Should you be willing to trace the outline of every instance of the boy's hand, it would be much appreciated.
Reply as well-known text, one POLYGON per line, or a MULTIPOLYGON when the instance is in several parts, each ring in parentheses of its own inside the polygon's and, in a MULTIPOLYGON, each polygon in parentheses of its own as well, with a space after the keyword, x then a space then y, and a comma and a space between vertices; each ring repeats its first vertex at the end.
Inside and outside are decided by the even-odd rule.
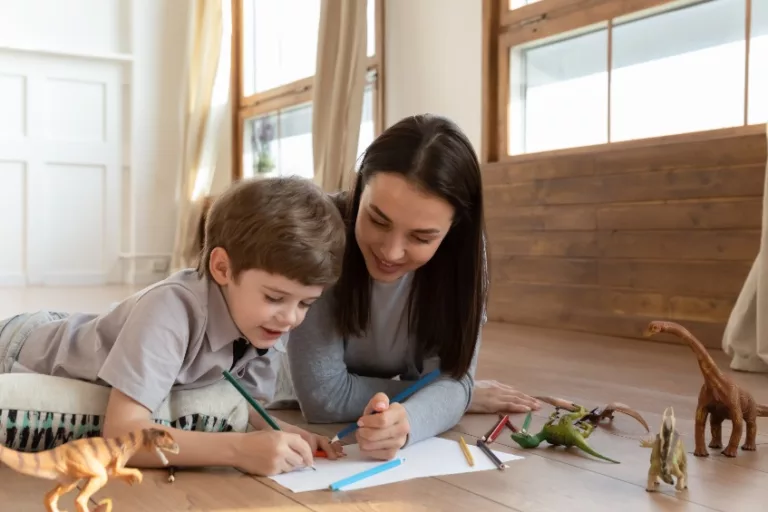
POLYGON ((313 452, 306 440, 296 433, 272 430, 249 432, 243 435, 240 448, 237 467, 250 474, 255 474, 261 476, 268 476, 291 471, 300 468, 307 467, 313 464, 313 452))
POLYGON ((406 410, 400 403, 390 404, 387 395, 383 393, 377 393, 369 402, 362 416, 358 421, 358 428, 355 434, 361 452, 373 458, 383 460, 389 460, 393 458, 407 441, 410 430, 410 426, 406 410))
POLYGON ((281 428, 286 431, 298 434, 300 436, 309 444, 313 452, 313 453, 319 449, 325 452, 329 460, 334 460, 347 455, 343 451, 342 446, 338 443, 332 445, 329 438, 316 434, 310 432, 293 425, 282 424, 281 428))

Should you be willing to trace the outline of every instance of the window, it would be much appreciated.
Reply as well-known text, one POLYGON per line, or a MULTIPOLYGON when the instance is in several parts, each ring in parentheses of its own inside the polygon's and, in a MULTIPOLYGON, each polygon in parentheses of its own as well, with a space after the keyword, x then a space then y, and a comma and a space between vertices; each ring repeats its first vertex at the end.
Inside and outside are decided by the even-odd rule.
POLYGON ((737 126, 744 123, 745 63, 745 0, 711 0, 686 7, 650 15, 637 19, 614 19, 612 39, 611 114, 611 142, 737 126))
MULTIPOLYGON (((235 178, 259 175, 297 175, 312 179, 313 173, 312 126, 312 79, 315 71, 321 0, 233 0, 239 4, 234 23, 240 23, 242 30, 238 44, 241 61, 235 72, 235 81, 240 83, 240 100, 235 122, 237 129, 235 145, 235 178)), ((360 133, 360 152, 364 149, 383 128, 383 101, 379 93, 383 67, 383 28, 384 0, 367 0, 367 47, 369 79, 364 95, 363 116, 360 133)))
POLYGON ((528 5, 532 4, 541 0, 509 0, 509 8, 510 10, 519 8, 528 5))
POLYGON ((515 154, 607 142, 608 76, 607 62, 608 32, 604 27, 590 30, 585 33, 538 45, 528 48, 512 48, 510 60, 510 112, 509 143, 510 153, 515 154))
MULTIPOLYGON (((307 102, 300 105, 285 108, 272 113, 262 115, 246 120, 244 130, 244 146, 245 150, 243 172, 243 177, 280 175, 281 176, 295 175, 311 179, 313 174, 312 115, 312 102, 307 102)), ((373 90, 369 84, 364 94, 362 120, 358 142, 358 155, 374 140, 373 104, 373 90)))
POLYGON ((484 32, 487 61, 485 68, 484 105, 484 153, 488 162, 522 154, 765 123, 768 119, 768 66, 761 64, 768 61, 768 0, 635 0, 631 2, 592 0, 583 3, 557 0, 487 0, 484 32))

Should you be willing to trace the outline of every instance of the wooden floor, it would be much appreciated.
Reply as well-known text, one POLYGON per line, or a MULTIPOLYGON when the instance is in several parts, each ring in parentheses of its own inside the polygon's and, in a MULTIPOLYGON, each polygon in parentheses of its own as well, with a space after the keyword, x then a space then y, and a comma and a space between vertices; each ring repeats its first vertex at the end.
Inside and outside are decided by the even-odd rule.
MULTIPOLYGON (((489 323, 486 329, 477 378, 507 381, 532 394, 544 394, 568 398, 592 407, 619 400, 641 411, 655 434, 664 408, 673 405, 689 456, 689 490, 679 493, 663 483, 659 493, 646 493, 645 486, 650 450, 639 447, 639 440, 647 435, 636 421, 619 414, 612 427, 600 428, 589 438, 593 447, 622 464, 609 464, 574 451, 543 447, 533 450, 518 450, 505 431, 493 447, 525 456, 524 460, 510 462, 510 469, 416 480, 357 491, 293 493, 264 478, 251 477, 229 469, 178 472, 175 483, 167 484, 165 471, 146 471, 143 484, 132 488, 121 482, 111 482, 97 497, 111 496, 115 511, 312 511, 323 512, 360 511, 460 511, 483 512, 508 511, 540 512, 545 511, 712 511, 755 512, 767 510, 768 494, 768 419, 761 419, 757 452, 739 452, 738 458, 728 459, 715 450, 709 458, 693 458, 693 417, 698 390, 702 380, 693 354, 686 347, 489 323)), ((43 510, 41 499, 51 483, 17 475, 4 467, 0 471, 0 502, 20 511, 43 510)), ((445 437, 455 439, 461 433, 469 443, 486 432, 496 419, 492 416, 468 415, 445 437)), ((737 381, 751 389, 760 403, 768 403, 768 375, 735 374, 737 381)), ((552 409, 548 406, 536 414, 532 427, 539 427, 552 409)), ((63 508, 74 510, 71 496, 62 501, 63 508)), ((715 356, 725 370, 728 362, 721 352, 715 356)), ((299 415, 289 412, 279 416, 299 422, 299 415)), ((326 426, 318 432, 335 433, 336 428, 326 426)), ((513 422, 520 426, 523 415, 514 415, 513 422)), ((724 435, 730 434, 730 424, 724 424, 724 435)))

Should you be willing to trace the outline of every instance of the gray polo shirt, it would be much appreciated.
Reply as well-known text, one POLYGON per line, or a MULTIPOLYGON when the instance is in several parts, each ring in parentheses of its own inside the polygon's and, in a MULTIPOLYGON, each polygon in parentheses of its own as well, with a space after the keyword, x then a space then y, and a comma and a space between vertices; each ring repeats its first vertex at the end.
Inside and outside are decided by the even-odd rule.
POLYGON ((154 412, 173 389, 187 389, 203 387, 223 378, 222 371, 229 369, 251 395, 260 400, 269 401, 273 397, 277 370, 280 365, 279 355, 274 348, 261 355, 250 345, 233 369, 233 343, 243 336, 232 319, 220 287, 206 278, 199 278, 194 269, 180 271, 132 295, 107 312, 99 315, 78 313, 36 328, 24 343, 13 371, 30 372, 79 379, 114 387, 154 412))

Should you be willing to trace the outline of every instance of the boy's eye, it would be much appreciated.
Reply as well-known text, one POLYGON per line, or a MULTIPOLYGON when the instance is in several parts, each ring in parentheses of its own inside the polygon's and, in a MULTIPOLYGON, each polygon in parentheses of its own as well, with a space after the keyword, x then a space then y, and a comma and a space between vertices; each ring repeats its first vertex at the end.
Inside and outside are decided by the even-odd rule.
POLYGON ((282 298, 273 297, 268 295, 265 295, 266 299, 270 302, 274 303, 278 303, 282 301, 282 298))

